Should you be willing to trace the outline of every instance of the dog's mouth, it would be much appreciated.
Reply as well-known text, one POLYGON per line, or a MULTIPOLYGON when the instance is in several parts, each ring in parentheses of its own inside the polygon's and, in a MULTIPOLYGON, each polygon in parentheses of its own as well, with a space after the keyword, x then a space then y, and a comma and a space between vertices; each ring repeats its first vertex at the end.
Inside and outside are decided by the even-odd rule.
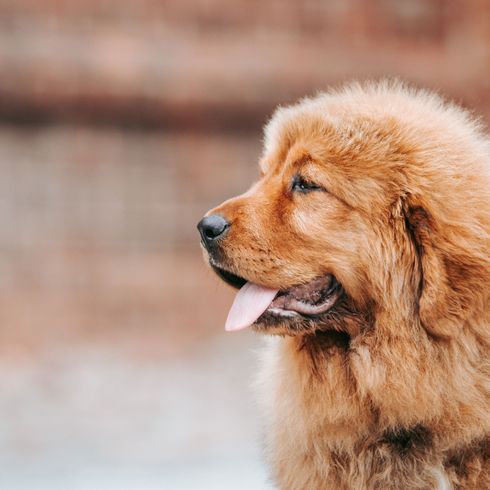
POLYGON ((243 329, 258 324, 267 319, 267 323, 271 323, 271 318, 278 320, 308 318, 317 318, 329 312, 335 305, 343 293, 342 287, 333 274, 321 276, 308 283, 299 285, 283 290, 273 289, 249 282, 243 278, 216 266, 212 265, 216 273, 226 282, 239 290, 227 318, 226 329, 232 331, 243 329))

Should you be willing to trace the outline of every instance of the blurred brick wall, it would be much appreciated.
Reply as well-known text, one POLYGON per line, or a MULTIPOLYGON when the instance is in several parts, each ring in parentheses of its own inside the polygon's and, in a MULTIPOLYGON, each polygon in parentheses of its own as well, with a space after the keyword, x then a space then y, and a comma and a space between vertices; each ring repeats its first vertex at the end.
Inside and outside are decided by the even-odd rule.
POLYGON ((256 175, 256 162, 260 149, 260 128, 277 103, 285 103, 346 79, 396 75, 418 84, 439 89, 490 118, 490 2, 483 0, 342 0, 293 2, 248 0, 151 1, 115 0, 0 0, 0 294, 0 350, 11 351, 15 337, 24 351, 37 344, 65 341, 77 332, 110 338, 111 345, 123 342, 174 352, 183 338, 219 332, 230 296, 202 264, 195 225, 206 209, 246 189, 256 175), (166 341, 151 341, 163 333, 166 341))
POLYGON ((421 84, 439 88, 490 114, 488 70, 490 66, 490 4, 485 0, 452 1, 448 0, 310 0, 298 3, 254 0, 227 2, 220 0, 181 1, 177 0, 155 1, 107 0, 103 1, 3 0, 0 5, 0 116, 12 120, 85 120, 132 126, 148 126, 209 129, 256 129, 274 105, 347 78, 398 75, 421 84))
POLYGON ((217 201, 244 191, 256 174, 255 164, 260 146, 259 137, 228 135, 224 138, 215 134, 192 134, 148 132, 122 132, 115 129, 78 127, 16 128, 11 126, 0 129, 0 168, 5 178, 0 179, 0 220, 5 226, 0 231, 0 250, 12 256, 56 248, 80 250, 124 250, 136 253, 198 249, 198 236, 195 225, 207 208, 217 201))

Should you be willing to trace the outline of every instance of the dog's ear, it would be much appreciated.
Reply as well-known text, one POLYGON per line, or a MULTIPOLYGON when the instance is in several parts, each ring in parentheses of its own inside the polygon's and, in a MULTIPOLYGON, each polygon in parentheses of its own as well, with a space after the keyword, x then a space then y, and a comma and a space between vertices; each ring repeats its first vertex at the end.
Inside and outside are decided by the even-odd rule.
POLYGON ((454 288, 454 282, 451 277, 452 269, 451 260, 440 246, 437 226, 432 217, 423 206, 411 204, 405 200, 404 209, 406 227, 415 247, 419 263, 419 272, 418 309, 420 320, 425 329, 433 336, 443 338, 449 338, 455 335, 458 331, 464 316, 464 301, 458 290, 454 288))

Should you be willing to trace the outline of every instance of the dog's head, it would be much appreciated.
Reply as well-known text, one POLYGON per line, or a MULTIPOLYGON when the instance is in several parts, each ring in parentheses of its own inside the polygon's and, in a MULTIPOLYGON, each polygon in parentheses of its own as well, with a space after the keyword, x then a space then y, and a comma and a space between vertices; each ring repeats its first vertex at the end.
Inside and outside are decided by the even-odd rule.
POLYGON ((398 84, 353 85, 277 111, 265 129, 264 153, 260 161, 260 178, 245 194, 229 200, 210 211, 199 224, 203 245, 212 267, 221 278, 240 291, 230 313, 228 328, 235 329, 253 324, 256 329, 281 334, 302 334, 314 331, 340 331, 355 336, 377 316, 390 313, 392 324, 414 322, 433 336, 450 336, 466 317, 486 302, 489 270, 489 239, 488 144, 475 122, 462 110, 426 93, 412 91, 398 84))

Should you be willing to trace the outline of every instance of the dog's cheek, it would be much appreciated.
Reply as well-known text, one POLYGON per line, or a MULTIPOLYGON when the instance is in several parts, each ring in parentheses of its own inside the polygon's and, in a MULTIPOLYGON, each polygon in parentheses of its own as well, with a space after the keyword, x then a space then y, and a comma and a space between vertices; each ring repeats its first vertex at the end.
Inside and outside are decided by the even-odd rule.
POLYGON ((330 253, 330 261, 334 274, 344 287, 348 294, 361 309, 374 300, 375 284, 373 280, 377 280, 377 274, 371 275, 370 271, 375 270, 371 248, 374 240, 372 227, 365 225, 359 217, 352 215, 347 219, 343 220, 340 225, 334 227, 333 231, 328 231, 329 238, 332 242, 330 253))

